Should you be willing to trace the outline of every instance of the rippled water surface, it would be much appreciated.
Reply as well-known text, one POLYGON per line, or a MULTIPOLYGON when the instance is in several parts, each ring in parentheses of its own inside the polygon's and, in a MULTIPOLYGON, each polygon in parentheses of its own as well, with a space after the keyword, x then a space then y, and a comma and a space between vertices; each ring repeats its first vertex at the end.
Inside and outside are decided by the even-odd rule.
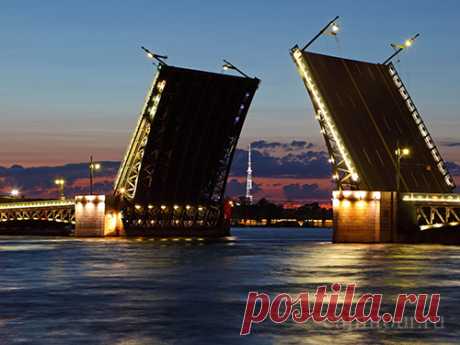
POLYGON ((118 345, 159 344, 424 344, 460 344, 460 247, 435 245, 350 245, 330 243, 331 233, 326 229, 233 229, 231 239, 211 243, 199 242, 146 240, 85 240, 64 238, 0 237, 0 344, 113 344, 118 345), (384 293, 385 308, 389 308, 395 295, 402 292, 427 293, 441 292, 442 327, 425 329, 339 329, 329 324, 293 324, 275 325, 268 322, 255 326, 252 336, 240 337, 239 332, 248 291, 262 291, 271 294, 286 292, 294 294, 307 290, 311 292, 320 284, 335 283, 357 283, 359 292, 384 293))

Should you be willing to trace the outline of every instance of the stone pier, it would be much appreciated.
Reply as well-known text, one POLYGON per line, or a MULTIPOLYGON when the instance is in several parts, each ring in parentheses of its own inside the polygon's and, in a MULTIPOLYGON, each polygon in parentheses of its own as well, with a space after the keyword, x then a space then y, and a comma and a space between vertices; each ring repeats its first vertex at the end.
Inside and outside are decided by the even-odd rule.
POLYGON ((104 195, 88 195, 84 196, 76 196, 75 201, 75 237, 96 237, 119 236, 124 234, 123 229, 123 225, 121 217, 121 212, 114 207, 108 198, 104 195))
POLYGON ((334 232, 333 240, 337 243, 379 243, 392 242, 396 241, 397 203, 396 192, 364 191, 348 191, 333 191, 333 198, 334 232))

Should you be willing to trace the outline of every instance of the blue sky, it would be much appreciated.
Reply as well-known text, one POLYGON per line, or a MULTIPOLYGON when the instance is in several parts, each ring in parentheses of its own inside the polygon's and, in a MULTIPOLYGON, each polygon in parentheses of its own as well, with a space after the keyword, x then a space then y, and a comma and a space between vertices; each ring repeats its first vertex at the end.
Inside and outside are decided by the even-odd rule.
POLYGON ((252 140, 276 138, 319 140, 318 129, 313 117, 310 102, 288 54, 289 48, 310 38, 335 15, 340 15, 342 30, 338 44, 332 37, 322 37, 311 50, 371 61, 382 61, 392 52, 388 43, 401 41, 420 31, 421 36, 416 45, 403 55, 398 67, 436 141, 459 140, 460 41, 457 36, 460 2, 454 0, 428 1, 227 1, 49 1, 4 1, 0 8, 0 39, 3 45, 0 54, 0 166, 15 162, 27 165, 52 164, 83 161, 91 152, 100 159, 120 159, 126 145, 154 70, 139 49, 140 44, 167 55, 171 64, 220 72, 221 58, 227 58, 250 74, 263 79, 243 131, 242 143, 252 140))

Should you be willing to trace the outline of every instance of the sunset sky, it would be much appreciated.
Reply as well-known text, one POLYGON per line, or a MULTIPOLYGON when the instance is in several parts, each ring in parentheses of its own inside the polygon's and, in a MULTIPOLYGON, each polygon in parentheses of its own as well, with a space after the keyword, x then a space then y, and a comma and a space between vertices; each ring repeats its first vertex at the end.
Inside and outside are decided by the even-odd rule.
MULTIPOLYGON (((302 139, 322 144, 309 100, 288 53, 289 48, 310 38, 335 15, 340 15, 342 31, 338 42, 330 37, 322 37, 312 48, 317 51, 372 61, 382 61, 392 53, 389 43, 400 42, 418 32, 422 35, 413 48, 402 56, 398 67, 435 139, 440 144, 460 141, 459 98, 460 68, 460 44, 457 36, 460 4, 457 0, 445 1, 280 1, 276 2, 258 1, 70 1, 11 1, 3 3, 0 13, 2 48, 0 52, 0 167, 16 163, 26 166, 51 165, 85 161, 91 153, 101 160, 120 160, 126 145, 154 70, 139 48, 141 44, 168 56, 171 64, 220 72, 222 58, 227 58, 247 72, 263 80, 249 114, 240 143, 242 147, 251 140, 281 140, 302 139)), ((457 148, 440 145, 448 160, 460 160, 457 148)))
POLYGON ((111 189, 116 170, 127 145, 155 69, 140 49, 141 44, 168 57, 168 64, 220 72, 223 57, 228 59, 249 74, 259 77, 262 81, 251 108, 242 133, 227 192, 234 196, 242 194, 248 142, 262 142, 254 156, 255 196, 279 200, 330 200, 330 170, 324 145, 305 89, 288 54, 294 44, 303 44, 317 33, 334 15, 341 15, 339 39, 323 35, 310 49, 314 51, 374 62, 383 62, 392 52, 389 43, 399 43, 417 33, 421 34, 415 45, 402 54, 396 65, 444 157, 460 183, 460 97, 460 42, 457 37, 460 4, 457 0, 433 1, 258 1, 87 1, 49 1, 44 2, 16 1, 2 3, 0 14, 2 48, 0 53, 0 193, 17 186, 30 195, 47 196, 57 194, 52 183, 53 176, 69 176, 69 193, 83 193, 87 186, 85 165, 73 167, 64 164, 86 162, 91 153, 97 161, 113 161, 99 179, 101 193, 111 189), (306 146, 293 153, 292 140, 305 141, 306 146), (15 164, 43 169, 1 169, 15 164))

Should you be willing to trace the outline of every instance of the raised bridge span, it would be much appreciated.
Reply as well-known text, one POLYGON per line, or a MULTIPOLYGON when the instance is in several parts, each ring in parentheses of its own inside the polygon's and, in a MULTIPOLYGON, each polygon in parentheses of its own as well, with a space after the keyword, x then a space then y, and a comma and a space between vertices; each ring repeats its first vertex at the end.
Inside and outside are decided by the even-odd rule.
POLYGON ((242 128, 260 80, 246 75, 237 76, 171 66, 162 62, 158 66, 140 111, 139 118, 118 173, 112 194, 105 196, 99 195, 78 196, 73 200, 58 200, 4 203, 0 205, 0 214, 2 223, 22 221, 45 221, 75 225, 75 235, 81 236, 133 235, 158 236, 224 236, 229 234, 230 223, 228 206, 223 197, 230 167, 242 128))
POLYGON ((336 190, 333 194, 334 238, 335 242, 358 242, 443 241, 442 230, 454 230, 457 234, 444 236, 451 241, 460 242, 459 216, 460 195, 453 193, 455 183, 414 102, 392 62, 385 64, 373 63, 320 54, 303 50, 296 46, 291 49, 291 55, 310 97, 330 158, 336 190))

